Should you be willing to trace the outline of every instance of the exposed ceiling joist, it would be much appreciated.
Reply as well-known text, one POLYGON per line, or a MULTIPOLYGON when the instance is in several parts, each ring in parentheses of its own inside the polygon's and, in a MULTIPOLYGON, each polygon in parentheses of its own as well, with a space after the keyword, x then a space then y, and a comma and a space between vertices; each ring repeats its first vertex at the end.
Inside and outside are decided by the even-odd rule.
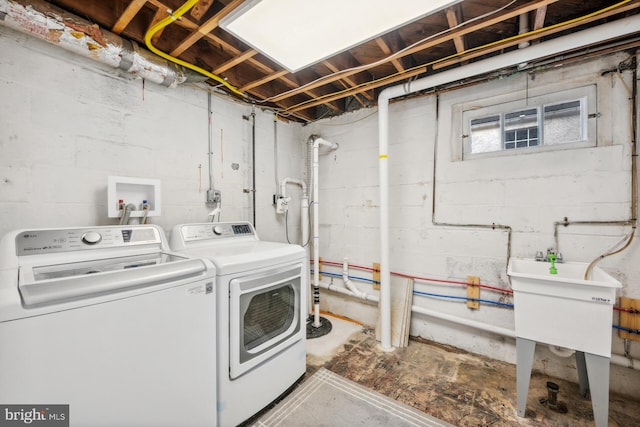
POLYGON ((195 19, 199 21, 209 9, 215 0, 201 0, 190 10, 189 14, 195 19))
MULTIPOLYGON (((445 10, 448 23, 450 28, 454 28, 463 22, 461 15, 461 11, 460 6, 461 5, 457 4, 451 7, 450 7, 445 10)), ((466 45, 464 35, 453 37, 453 41, 457 52, 460 53, 466 51, 466 45)))
POLYGON ((124 12, 118 19, 112 28, 111 31, 116 34, 120 34, 129 23, 146 3, 146 0, 133 0, 129 5, 124 12))
MULTIPOLYGON (((154 35, 152 42, 176 58, 203 67, 249 96, 245 100, 277 111, 280 115, 295 114, 291 119, 305 121, 312 120, 319 114, 338 114, 352 108, 368 106, 375 102, 376 92, 382 87, 446 68, 517 48, 517 44, 526 41, 536 43, 559 35, 566 31, 575 31, 638 12, 640 0, 531 0, 526 2, 507 0, 465 0, 353 47, 295 73, 291 73, 219 27, 220 20, 249 0, 201 0, 185 15, 154 35), (531 31, 517 40, 519 16, 530 16, 531 31)), ((142 45, 147 30, 183 4, 184 0, 44 0, 70 12, 89 19, 101 26, 142 45)), ((367 25, 354 16, 353 25, 367 25)), ((286 38, 287 28, 275 28, 286 38)), ((28 3, 34 0, 14 0, 28 3)), ((217 87, 219 82, 210 81, 217 87)))

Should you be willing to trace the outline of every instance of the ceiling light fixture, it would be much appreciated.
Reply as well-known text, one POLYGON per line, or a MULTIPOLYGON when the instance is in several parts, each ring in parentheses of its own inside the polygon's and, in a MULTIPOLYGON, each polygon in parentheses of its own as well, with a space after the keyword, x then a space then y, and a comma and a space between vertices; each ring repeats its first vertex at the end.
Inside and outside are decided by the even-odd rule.
POLYGON ((295 72, 350 48, 460 1, 461 0, 401 0, 393 2, 386 0, 323 0, 319 1, 303 0, 251 0, 244 3, 220 21, 220 27, 281 65, 291 72, 295 72))

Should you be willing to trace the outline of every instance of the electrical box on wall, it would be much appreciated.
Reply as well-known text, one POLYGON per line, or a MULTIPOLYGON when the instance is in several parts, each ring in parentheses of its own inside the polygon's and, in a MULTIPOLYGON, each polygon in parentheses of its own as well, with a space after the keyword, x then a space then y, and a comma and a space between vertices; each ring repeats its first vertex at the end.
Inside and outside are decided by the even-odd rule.
POLYGON ((156 216, 160 216, 161 212, 160 180, 131 177, 109 176, 107 193, 108 199, 108 218, 118 218, 122 215, 123 209, 128 204, 133 204, 137 207, 130 214, 131 217, 156 216), (146 202, 148 213, 143 209, 146 202))

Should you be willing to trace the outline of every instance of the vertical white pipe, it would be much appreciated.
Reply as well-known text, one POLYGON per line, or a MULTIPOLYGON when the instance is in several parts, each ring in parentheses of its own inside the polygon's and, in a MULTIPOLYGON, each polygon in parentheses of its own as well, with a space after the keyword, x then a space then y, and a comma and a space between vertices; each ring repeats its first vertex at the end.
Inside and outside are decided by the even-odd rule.
POLYGON ((380 276, 381 280, 380 289, 379 311, 381 328, 380 333, 382 350, 391 350, 391 315, 390 292, 389 241, 389 196, 388 145, 388 110, 389 100, 384 90, 380 95, 378 99, 379 137, 379 169, 380 191, 380 243, 381 247, 380 270, 380 276))
MULTIPOLYGON (((519 16, 519 34, 523 34, 529 32, 529 17, 528 13, 524 13, 520 15, 519 16)), ((528 47, 531 44, 528 42, 522 42, 517 46, 521 49, 528 47)))
POLYGON ((319 272, 320 268, 319 261, 319 220, 318 216, 319 198, 319 191, 318 178, 319 168, 318 139, 316 139, 313 144, 313 229, 313 250, 314 262, 313 266, 314 272, 314 318, 313 327, 317 328, 321 326, 320 318, 319 293, 319 289, 320 277, 319 272))
POLYGON ((314 261, 314 321, 312 325, 317 328, 321 326, 320 317, 319 294, 319 289, 318 284, 320 283, 319 270, 320 269, 319 262, 319 182, 319 146, 324 145, 334 150, 338 148, 337 144, 325 140, 321 138, 316 138, 313 143, 313 226, 313 239, 314 243, 313 247, 314 261))
POLYGON ((309 204, 307 195, 305 194, 301 200, 301 226, 302 244, 303 248, 307 246, 309 238, 309 204))
MULTIPOLYGON (((305 259, 305 268, 308 273, 309 269, 309 256, 308 252, 309 244, 309 206, 308 197, 306 191, 301 200, 301 225, 302 245, 305 250, 306 254, 305 259)), ((304 316, 305 320, 310 312, 311 306, 311 301, 308 297, 306 306, 307 312, 304 316)), ((309 289, 311 283, 303 283, 307 290, 309 289)))

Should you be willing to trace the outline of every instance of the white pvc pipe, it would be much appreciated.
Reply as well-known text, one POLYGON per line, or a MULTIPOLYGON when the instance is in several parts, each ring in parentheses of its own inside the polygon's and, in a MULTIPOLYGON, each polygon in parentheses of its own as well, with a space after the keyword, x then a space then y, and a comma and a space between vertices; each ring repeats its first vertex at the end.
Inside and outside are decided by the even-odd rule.
POLYGON ((280 192, 282 197, 286 197, 286 185, 290 183, 298 185, 302 187, 303 192, 303 196, 306 197, 307 195, 307 186, 305 182, 301 180, 287 177, 283 179, 280 183, 280 192))
MULTIPOLYGON (((313 142, 313 188, 312 192, 313 198, 313 239, 314 243, 313 247, 314 265, 314 284, 320 283, 319 272, 319 208, 319 149, 320 145, 326 146, 333 150, 338 149, 338 144, 327 141, 317 136, 313 142)), ((317 328, 321 326, 320 317, 319 292, 317 286, 314 286, 314 321, 312 326, 317 328)))
MULTIPOLYGON (((308 273, 310 271, 309 266, 309 221, 309 208, 308 195, 305 194, 301 200, 301 224, 302 246, 305 250, 305 268, 308 273)), ((311 299, 307 297, 307 305, 306 303, 307 312, 304 319, 306 319, 308 315, 311 311, 311 299)), ((309 282, 304 284, 307 290, 310 288, 310 277, 309 282)))
POLYGON ((516 339, 515 331, 510 329, 484 323, 469 319, 464 318, 428 309, 420 306, 412 305, 412 312, 418 313, 450 322, 480 330, 497 334, 503 336, 516 339))
MULTIPOLYGON (((529 32, 529 17, 528 13, 524 13, 519 16, 519 34, 523 34, 529 32)), ((522 42, 518 44, 518 48, 522 49, 527 47, 531 44, 528 42, 522 42)))
POLYGON ((389 129, 388 104, 391 99, 457 81, 535 60, 553 56, 558 54, 634 33, 640 28, 640 14, 632 16, 594 27, 565 36, 479 61, 430 76, 405 84, 394 86, 383 90, 378 97, 380 206, 381 281, 380 290, 381 348, 386 349, 391 348, 390 301, 389 233, 389 180, 388 161, 389 129))
POLYGON ((343 271, 342 278, 345 286, 357 297, 366 300, 368 296, 366 292, 360 291, 357 287, 350 279, 348 275, 348 262, 347 258, 344 258, 343 263, 343 271))
MULTIPOLYGON (((339 287, 330 283, 322 282, 322 281, 318 283, 318 286, 331 291, 353 297, 357 297, 354 293, 348 289, 343 287, 339 287)), ((379 302, 379 298, 377 295, 373 295, 367 294, 365 300, 377 303, 379 302)))
POLYGON ((304 195, 301 200, 301 226, 302 242, 302 246, 306 246, 308 242, 309 238, 309 209, 308 196, 304 195))
MULTIPOLYGON (((416 305, 411 305, 412 312, 443 320, 460 325, 469 327, 480 330, 515 339, 515 331, 510 329, 484 323, 432 310, 416 305)), ((636 370, 640 370, 640 360, 635 359, 615 354, 611 354, 610 363, 616 365, 636 370)), ((358 297, 352 292, 346 288, 323 282, 319 282, 319 286, 325 289, 353 297, 358 297)), ((366 301, 379 302, 379 297, 375 295, 367 295, 366 301)), ((564 354, 560 357, 566 357, 564 354)))
POLYGON ((379 131, 379 169, 380 191, 380 233, 381 251, 380 274, 381 285, 380 288, 380 301, 379 305, 381 346, 383 350, 389 350, 392 348, 391 343, 391 316, 390 283, 389 249, 390 245, 389 238, 389 182, 388 159, 388 105, 389 99, 387 90, 383 90, 378 99, 379 131))

